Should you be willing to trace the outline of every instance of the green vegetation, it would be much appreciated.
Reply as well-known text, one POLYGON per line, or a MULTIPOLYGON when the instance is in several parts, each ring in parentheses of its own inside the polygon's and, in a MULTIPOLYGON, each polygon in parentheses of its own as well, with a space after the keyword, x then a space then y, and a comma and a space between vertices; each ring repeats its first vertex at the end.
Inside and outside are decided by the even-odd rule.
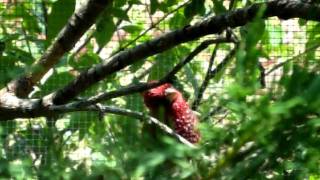
MULTIPOLYGON (((230 28, 220 33, 200 37, 193 41, 181 43, 164 51, 153 48, 155 52, 105 77, 100 81, 80 92, 79 96, 66 103, 85 101, 99 94, 114 91, 144 82, 162 79, 180 62, 184 60, 194 52, 202 42, 212 39, 223 41, 213 42, 194 55, 191 60, 169 78, 173 85, 182 92, 190 106, 196 106, 200 123, 201 141, 192 148, 148 120, 148 110, 143 101, 140 91, 126 93, 122 96, 110 97, 86 107, 76 106, 74 110, 57 114, 48 114, 48 117, 38 116, 31 118, 0 119, 0 177, 18 179, 197 179, 320 179, 320 96, 319 55, 320 35, 319 22, 298 19, 280 20, 276 18, 263 19, 266 7, 262 6, 253 20, 240 27, 230 28), (104 107, 114 107, 133 111, 133 113, 117 113, 110 111, 104 111, 104 107), (150 125, 154 125, 159 135, 156 139, 150 135, 150 125)), ((102 13, 71 50, 65 53, 43 78, 35 83, 36 88, 24 99, 39 99, 64 87, 70 82, 77 78, 80 73, 98 64, 107 62, 118 54, 139 45, 153 39, 175 30, 187 31, 189 27, 211 17, 225 14, 250 5, 251 1, 189 0, 184 2, 176 0, 115 0, 102 13)), ((75 10, 85 5, 87 1, 65 0, 35 0, 31 1, 3 1, 0 6, 0 87, 6 89, 9 82, 29 72, 36 71, 34 66, 50 46, 75 10)), ((314 3, 309 6, 318 6, 314 3)), ((172 124, 167 125, 173 129, 172 124)))

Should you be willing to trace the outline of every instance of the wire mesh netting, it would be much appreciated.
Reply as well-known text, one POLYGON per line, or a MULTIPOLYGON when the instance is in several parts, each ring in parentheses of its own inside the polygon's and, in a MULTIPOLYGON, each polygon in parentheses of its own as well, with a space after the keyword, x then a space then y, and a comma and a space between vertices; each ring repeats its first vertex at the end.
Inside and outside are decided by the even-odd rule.
MULTIPOLYGON (((30 67, 30 65, 39 59, 49 44, 47 40, 50 33, 46 26, 51 9, 46 9, 45 1, 1 0, 0 11, 0 42, 5 42, 5 48, 2 54, 0 64, 0 80, 2 87, 30 67)), ((70 54, 64 56, 58 66, 49 71, 29 97, 41 97, 65 85, 77 76, 81 69, 75 69, 72 65, 72 57, 83 56, 89 48, 93 48, 100 59, 106 59, 122 48, 132 47, 149 39, 159 36, 164 33, 177 28, 174 23, 164 20, 175 18, 159 12, 152 15, 148 14, 148 3, 133 6, 129 12, 130 22, 113 19, 121 28, 117 28, 110 41, 104 48, 100 48, 92 37, 92 28, 76 45, 70 54), (138 29, 136 34, 128 34, 124 27, 130 28, 132 24, 142 24, 145 29, 138 29), (87 40, 93 43, 91 47, 80 48, 87 40), (136 40, 132 36, 141 38, 136 40)), ((267 53, 260 60, 261 66, 266 74, 263 78, 265 82, 265 88, 277 93, 277 84, 286 66, 276 66, 283 63, 289 66, 296 64, 303 66, 317 67, 315 62, 319 57, 319 50, 315 51, 314 56, 305 56, 305 52, 309 51, 314 48, 314 44, 308 41, 314 32, 319 30, 312 21, 307 23, 297 19, 284 21, 273 18, 266 21, 266 37, 258 46, 267 53), (307 59, 309 64, 298 60, 302 58, 307 59)), ((1 123, 2 129, 3 146, 7 157, 13 157, 25 154, 31 154, 35 162, 42 156, 46 156, 48 144, 53 143, 51 139, 43 135, 46 131, 47 122, 45 118, 35 119, 18 119, 1 123)), ((81 98, 127 85, 134 81, 147 80, 152 75, 154 79, 163 77, 173 65, 184 58, 187 53, 182 53, 174 49, 156 56, 147 59, 143 66, 132 66, 121 71, 119 75, 104 80, 81 95, 81 98), (113 83, 112 78, 120 80, 113 83), (130 70, 137 68, 134 74, 130 70), (152 74, 148 74, 151 70, 152 74)), ((83 136, 92 129, 92 121, 99 121, 99 113, 71 113, 59 118, 54 125, 61 134, 61 138, 66 146, 70 146, 69 156, 76 161, 91 156, 90 141, 78 141, 78 136, 83 136), (74 148, 75 144, 79 145, 74 148)), ((177 75, 181 85, 185 87, 185 94, 190 101, 196 96, 196 92, 204 78, 212 52, 213 47, 201 53, 177 75), (199 73, 195 73, 196 68, 204 70, 199 73)), ((232 63, 219 81, 211 81, 203 97, 202 110, 206 117, 213 111, 211 101, 218 103, 217 97, 223 94, 224 88, 235 81, 231 75, 233 70, 232 63)), ((117 134, 126 133, 137 130, 133 126, 140 126, 137 122, 123 120, 118 124, 129 127, 122 129, 110 122, 114 121, 114 115, 105 115, 105 137, 102 137, 102 143, 111 149, 117 145, 117 134)), ((130 95, 130 96, 111 101, 106 103, 124 107, 142 112, 144 108, 140 95, 130 95)), ((213 68, 217 67, 232 48, 232 46, 227 46, 217 52, 213 68)), ((208 39, 217 36, 208 36, 197 41, 180 45, 188 47, 195 47, 204 39, 208 39)), ((135 137, 131 136, 128 142, 135 143, 135 137)), ((216 114, 213 119, 217 119, 225 114, 216 114)), ((239 34, 240 30, 236 28, 235 33, 239 34)), ((42 158, 42 164, 46 159, 42 158)), ((63 10, 57 13, 64 13, 63 10)), ((115 147, 120 149, 124 147, 115 147)))

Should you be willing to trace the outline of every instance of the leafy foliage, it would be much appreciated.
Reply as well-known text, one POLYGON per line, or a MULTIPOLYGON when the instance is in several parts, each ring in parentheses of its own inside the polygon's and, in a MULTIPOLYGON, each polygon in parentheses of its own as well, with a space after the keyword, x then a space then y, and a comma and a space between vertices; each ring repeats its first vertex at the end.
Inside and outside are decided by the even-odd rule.
MULTIPOLYGON (((215 70, 232 49, 236 48, 235 56, 210 81, 199 106, 201 141, 195 149, 186 146, 173 137, 160 130, 160 137, 153 138, 148 130, 150 122, 132 117, 96 112, 74 112, 50 119, 43 118, 23 119, 0 123, 0 145, 2 149, 0 153, 0 176, 5 178, 24 179, 103 179, 286 179, 316 179, 320 178, 319 153, 320 142, 319 131, 320 122, 319 113, 320 98, 319 53, 315 50, 319 40, 319 23, 293 20, 290 25, 283 25, 285 21, 271 20, 262 20, 260 14, 252 22, 230 32, 224 32, 219 36, 230 36, 234 34, 240 42, 220 44, 211 70, 215 70), (283 63, 266 77, 262 77, 259 62, 268 71, 278 64, 283 63), (268 79, 266 88, 261 87, 260 78, 268 79), (303 41, 296 44, 294 39, 303 41)), ((65 55, 55 67, 42 79, 32 97, 41 97, 63 87, 80 73, 120 51, 137 45, 172 30, 180 29, 212 15, 226 13, 234 8, 247 6, 251 1, 234 1, 230 6, 229 1, 207 0, 191 0, 184 4, 177 0, 151 0, 150 4, 137 0, 115 0, 112 7, 107 9, 96 23, 71 52, 65 55)), ((14 3, 10 1, 0 4, 0 16, 3 20, 0 26, 0 88, 5 87, 7 83, 29 69, 32 64, 40 57, 66 23, 76 7, 82 5, 82 1, 67 0, 59 0, 42 3, 14 3)), ((84 99, 102 92, 112 91, 140 81, 156 80, 165 76, 175 65, 186 57, 202 40, 216 37, 208 36, 196 41, 184 44, 157 55, 138 62, 123 70, 119 71, 82 94, 80 98, 84 99)), ((206 75, 210 55, 215 45, 209 47, 197 56, 172 78, 173 84, 182 91, 184 97, 192 104, 206 75)), ((120 107, 139 112, 149 113, 143 103, 141 95, 137 93, 109 100, 102 104, 120 107)))
POLYGON ((74 0, 70 0, 64 1, 61 0, 57 1, 52 4, 52 8, 51 12, 48 17, 48 25, 47 30, 48 28, 48 33, 47 38, 48 42, 51 42, 56 36, 68 21, 68 20, 74 11, 75 9, 75 2, 74 0))

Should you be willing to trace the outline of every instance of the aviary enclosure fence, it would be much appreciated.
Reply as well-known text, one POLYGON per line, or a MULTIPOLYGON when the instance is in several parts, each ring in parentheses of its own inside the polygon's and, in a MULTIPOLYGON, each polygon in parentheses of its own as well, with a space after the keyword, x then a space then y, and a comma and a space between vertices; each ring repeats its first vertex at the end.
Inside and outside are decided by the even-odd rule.
MULTIPOLYGON (((130 35, 135 35, 143 33, 147 29, 151 28, 143 35, 128 47, 132 46, 175 28, 174 17, 170 16, 164 18, 165 14, 158 12, 152 15, 148 13, 148 6, 142 4, 131 7, 128 14, 131 22, 113 20, 119 23, 109 43, 101 49, 92 37, 92 30, 87 33, 70 53, 64 57, 59 65, 48 73, 38 86, 38 90, 32 93, 33 97, 44 95, 55 89, 64 85, 72 79, 81 69, 98 62, 87 62, 97 60, 91 56, 100 56, 102 60, 107 58, 116 50, 132 41, 130 35), (82 61, 84 67, 78 66, 76 70, 73 64, 75 59, 82 61), (78 49, 88 39, 94 45, 78 49), (85 55, 88 48, 93 48, 96 54, 85 55)), ((52 9, 44 9, 44 1, 36 0, 1 0, 0 9, 0 41, 6 43, 6 49, 0 62, 1 75, 0 80, 2 86, 11 78, 16 76, 24 67, 28 67, 34 60, 38 59, 47 45, 45 40, 50 32, 46 26, 52 9), (10 56, 11 60, 4 58, 10 56)), ((267 40, 260 42, 260 47, 267 53, 264 58, 260 58, 260 64, 263 68, 266 75, 262 77, 265 81, 264 88, 277 93, 277 84, 284 67, 299 63, 300 58, 306 58, 304 54, 308 48, 312 48, 313 42, 308 42, 320 29, 316 27, 314 23, 309 22, 302 26, 298 23, 305 23, 296 19, 283 21, 273 18, 266 21, 267 40), (283 66, 275 67, 284 62, 283 66)), ((18 119, 1 123, 2 129, 1 134, 5 155, 12 158, 30 154, 35 162, 42 157, 46 156, 48 144, 51 140, 44 136, 43 127, 46 126, 45 118, 32 119, 18 119)), ((70 146, 68 153, 71 159, 78 160, 88 159, 95 160, 105 160, 98 156, 94 156, 89 146, 90 137, 85 133, 92 130, 92 121, 98 121, 99 117, 96 113, 71 113, 59 119, 55 125, 65 141, 65 147, 70 146)), ((149 67, 153 67, 151 77, 161 77, 179 60, 186 55, 173 50, 154 57, 148 58, 148 62, 143 65, 133 66, 124 70, 112 77, 118 81, 111 83, 113 79, 107 79, 81 96, 83 97, 129 84, 136 80, 148 80, 149 67), (141 66, 140 70, 132 73, 134 69, 141 66)), ((219 104, 217 99, 228 84, 233 82, 233 78, 229 74, 233 69, 231 63, 219 81, 212 80, 204 94, 200 110, 202 115, 210 120, 218 126, 228 123, 228 112, 221 110, 210 114, 219 104)), ((204 79, 214 45, 200 54, 178 74, 179 78, 179 85, 185 88, 185 95, 190 101, 195 98, 194 89, 198 89, 204 79)), ((111 123, 116 116, 108 114, 104 119, 107 129, 105 134, 101 141, 108 147, 112 148, 118 145, 116 136, 124 132, 115 125, 111 123)), ((139 94, 119 98, 108 103, 140 111, 145 109, 139 94)), ((233 47, 224 44, 217 52, 213 68, 219 64, 233 47)), ((136 123, 124 123, 128 121, 133 121, 126 117, 118 118, 120 126, 128 126, 125 133, 131 133, 136 123)), ((317 50, 315 55, 307 57, 310 68, 320 56, 317 50)), ((182 46, 196 47, 203 38, 195 42, 187 43, 182 46)), ((58 16, 64 17, 64 10, 53 12, 58 16)), ((234 30, 235 35, 240 33, 239 28, 234 30)), ((127 141, 134 143, 135 139, 133 137, 127 141)), ((42 158, 42 163, 46 163, 46 158, 42 158)), ((77 0, 77 7, 81 4, 77 0)), ((302 67, 307 62, 303 61, 302 67)))

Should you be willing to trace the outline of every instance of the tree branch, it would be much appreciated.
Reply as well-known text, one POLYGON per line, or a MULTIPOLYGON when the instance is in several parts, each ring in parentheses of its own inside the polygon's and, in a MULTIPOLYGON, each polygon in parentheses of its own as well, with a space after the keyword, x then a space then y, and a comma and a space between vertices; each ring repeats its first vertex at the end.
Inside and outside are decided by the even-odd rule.
POLYGON ((278 64, 277 64, 271 68, 271 69, 266 72, 265 71, 265 76, 268 76, 269 75, 276 70, 282 67, 286 64, 290 62, 300 58, 304 55, 312 51, 316 51, 315 50, 320 47, 320 43, 315 45, 314 45, 310 47, 303 52, 293 57, 288 59, 285 61, 278 64))
POLYGON ((219 33, 225 30, 229 27, 233 28, 242 26, 254 19, 260 8, 266 7, 266 9, 263 16, 264 18, 276 16, 283 19, 295 18, 297 17, 309 20, 315 20, 319 21, 320 13, 320 7, 318 6, 302 3, 298 1, 285 0, 271 1, 270 2, 254 4, 248 7, 228 12, 228 13, 212 17, 208 19, 191 26, 187 26, 181 29, 167 33, 159 37, 127 50, 123 51, 112 57, 109 61, 105 61, 83 72, 73 81, 68 84, 65 88, 61 89, 46 98, 56 104, 63 104, 69 101, 94 84, 108 76, 136 62, 145 58, 162 52, 180 44, 183 43, 194 40, 205 35, 219 33))
MULTIPOLYGON (((56 39, 43 55, 37 63, 33 65, 32 72, 28 73, 20 78, 9 83, 8 87, 9 87, 8 91, 15 93, 19 97, 26 97, 32 90, 34 85, 47 73, 49 69, 53 67, 65 53, 69 51, 81 37, 91 26, 107 5, 111 4, 113 0, 89 0, 87 4, 74 13, 70 18, 66 26, 61 30, 56 39)), ((3 89, 2 91, 7 91, 7 89, 3 89)))
POLYGON ((81 111, 96 111, 106 113, 110 113, 114 114, 127 116, 142 120, 148 120, 157 125, 161 129, 165 131, 168 134, 176 138, 181 142, 186 145, 192 148, 195 148, 195 146, 187 140, 178 134, 173 131, 175 130, 173 130, 165 124, 164 124, 157 119, 141 112, 132 111, 132 110, 108 106, 98 106, 92 105, 85 107, 79 108, 75 106, 70 106, 66 107, 60 106, 54 106, 50 107, 50 110, 55 112, 58 113, 63 113, 81 111))
MULTIPOLYGON (((210 80, 214 78, 219 73, 224 69, 227 64, 231 61, 235 54, 238 46, 235 47, 235 48, 231 50, 217 67, 213 70, 210 68, 207 73, 205 78, 195 99, 192 105, 192 109, 196 111, 202 99, 204 93, 206 89, 209 84, 210 80)), ((210 57, 213 58, 213 55, 210 57)), ((211 63, 213 63, 212 61, 211 63)), ((212 67, 212 64, 211 65, 212 67)))
POLYGON ((194 101, 192 104, 192 110, 197 111, 197 107, 198 107, 202 98, 204 92, 207 87, 208 84, 210 79, 209 78, 209 74, 211 73, 213 64, 214 62, 214 60, 216 56, 217 51, 219 47, 218 44, 213 51, 211 56, 209 60, 209 66, 208 64, 207 72, 205 76, 204 80, 201 85, 194 101))
MULTIPOLYGON (((87 100, 73 102, 65 105, 60 105, 60 109, 72 107, 83 108, 88 106, 93 105, 101 101, 125 95, 143 91, 160 85, 170 80, 183 66, 189 62, 199 53, 203 50, 207 48, 211 44, 216 43, 227 42, 227 39, 222 38, 213 40, 208 40, 203 42, 182 61, 175 66, 165 77, 158 81, 147 83, 133 84, 119 90, 109 92, 100 94, 92 97, 87 100)), ((0 98, 0 114, 1 120, 7 120, 15 118, 24 118, 44 116, 48 117, 57 114, 49 109, 53 104, 48 104, 46 99, 23 99, 17 98, 14 94, 10 93, 4 93, 0 98)))
POLYGON ((171 71, 167 73, 164 77, 157 81, 153 81, 146 83, 132 84, 128 86, 121 89, 109 92, 102 93, 96 96, 94 96, 88 99, 89 100, 79 101, 73 102, 65 105, 61 105, 61 108, 71 106, 77 107, 79 108, 84 107, 95 104, 99 102, 104 101, 121 96, 135 93, 144 91, 158 86, 167 82, 171 80, 174 75, 184 66, 188 63, 197 55, 205 49, 210 45, 220 43, 229 42, 231 41, 225 38, 219 38, 217 39, 211 40, 207 40, 203 42, 198 46, 182 61, 175 66, 171 71))
MULTIPOLYGON (((121 52, 115 56, 108 62, 104 62, 84 72, 75 80, 62 89, 42 99, 19 99, 13 94, 9 92, 5 89, 0 92, 0 114, 1 120, 11 119, 20 117, 25 118, 33 117, 48 116, 52 113, 48 108, 53 104, 62 104, 72 99, 84 90, 105 77, 135 62, 144 58, 164 51, 184 42, 190 41, 206 35, 220 32, 229 27, 233 28, 241 26, 250 21, 254 18, 260 7, 266 6, 266 10, 264 14, 265 18, 273 16, 277 16, 284 19, 299 17, 308 20, 315 20, 319 21, 320 13, 320 7, 302 3, 295 1, 281 0, 279 1, 273 1, 265 3, 255 4, 245 8, 232 11, 227 14, 216 16, 191 26, 165 34, 150 41, 128 50, 121 52)), ((143 84, 137 87, 131 87, 131 91, 123 89, 121 92, 109 92, 108 97, 116 97, 130 93, 137 92, 159 85, 151 82, 151 85, 143 84)), ((64 36, 70 32, 64 30, 59 36, 64 36)), ((80 23, 80 19, 75 21, 80 23)), ((216 72, 220 68, 216 67, 216 72)), ((57 44, 61 43, 58 39, 57 44)), ((73 28, 64 28, 68 30, 73 28)), ((95 2, 94 0, 88 2, 95 2)), ((67 40, 62 38, 61 40, 67 40)), ((163 83, 160 81, 157 83, 163 83)))

